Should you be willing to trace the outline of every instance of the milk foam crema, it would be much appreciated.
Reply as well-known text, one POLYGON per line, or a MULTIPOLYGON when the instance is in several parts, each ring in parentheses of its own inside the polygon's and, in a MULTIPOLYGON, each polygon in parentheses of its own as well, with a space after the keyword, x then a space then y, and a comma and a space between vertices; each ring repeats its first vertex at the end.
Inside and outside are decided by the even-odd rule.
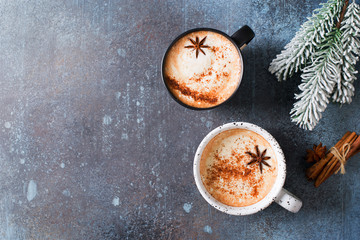
POLYGON ((214 137, 207 145, 203 151, 200 162, 200 173, 203 184, 209 193, 216 199, 226 205, 236 207, 242 207, 249 206, 258 202, 264 198, 269 193, 273 186, 277 177, 277 161, 275 153, 268 142, 260 135, 252 131, 241 129, 231 129, 223 132, 214 137), (271 158, 265 162, 270 165, 270 167, 263 165, 262 174, 260 171, 259 164, 255 163, 250 165, 247 164, 253 159, 246 152, 256 153, 255 146, 257 145, 261 154, 266 148, 267 150, 265 155, 271 158))
POLYGON ((198 108, 209 108, 220 104, 228 99, 236 90, 240 82, 242 66, 241 58, 235 45, 228 39, 224 36, 218 33, 210 31, 196 31, 188 34, 181 38, 172 46, 165 57, 164 66, 164 75, 167 86, 173 95, 182 102, 190 106, 198 108), (196 41, 196 37, 200 41, 206 37, 203 45, 209 46, 202 49, 205 55, 200 50, 196 58, 196 49, 185 47, 193 45, 191 40, 196 41))

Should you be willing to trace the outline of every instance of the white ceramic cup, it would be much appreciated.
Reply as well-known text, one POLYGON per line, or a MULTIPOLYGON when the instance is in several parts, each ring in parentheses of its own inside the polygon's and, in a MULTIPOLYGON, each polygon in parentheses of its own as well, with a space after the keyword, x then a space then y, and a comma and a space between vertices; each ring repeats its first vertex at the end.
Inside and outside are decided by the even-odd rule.
POLYGON ((235 215, 246 215, 253 214, 262 210, 269 206, 274 201, 291 212, 295 213, 299 211, 302 205, 302 201, 298 198, 283 188, 286 175, 286 168, 285 157, 281 148, 273 136, 259 126, 250 123, 242 122, 233 122, 235 123, 230 123, 220 126, 213 130, 203 139, 198 148, 195 155, 193 167, 195 181, 198 189, 203 197, 210 205, 219 210, 228 214, 235 215), (278 174, 274 184, 269 193, 260 201, 252 205, 244 207, 234 207, 226 205, 220 202, 213 197, 211 195, 206 189, 201 179, 200 170, 200 163, 202 152, 211 139, 212 139, 221 132, 232 129, 240 129, 250 130, 262 136, 270 144, 276 155, 277 162, 278 174))

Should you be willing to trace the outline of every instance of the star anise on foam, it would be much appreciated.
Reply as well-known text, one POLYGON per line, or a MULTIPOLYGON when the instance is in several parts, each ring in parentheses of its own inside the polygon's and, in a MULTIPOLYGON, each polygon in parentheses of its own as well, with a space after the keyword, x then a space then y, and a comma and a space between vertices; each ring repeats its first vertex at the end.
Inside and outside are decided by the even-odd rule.
POLYGON ((315 162, 317 162, 324 157, 325 157, 326 151, 327 151, 326 146, 322 146, 322 143, 320 143, 320 144, 316 146, 314 143, 313 148, 314 149, 308 149, 307 151, 306 162, 310 163, 315 162))
POLYGON ((192 45, 185 46, 185 48, 192 48, 196 50, 196 58, 198 58, 199 52, 199 51, 203 53, 205 56, 206 54, 203 50, 202 48, 209 48, 209 46, 205 45, 204 44, 205 41, 207 36, 206 36, 200 41, 199 42, 199 37, 196 37, 196 38, 195 42, 193 39, 189 38, 189 39, 192 44, 192 45))
POLYGON ((255 146, 256 154, 248 151, 247 150, 246 154, 250 155, 252 159, 247 165, 252 165, 250 164, 258 163, 260 168, 260 172, 262 173, 263 167, 262 165, 264 164, 265 166, 272 167, 266 162, 265 161, 270 159, 272 157, 265 156, 267 149, 265 149, 260 155, 260 151, 258 145, 255 146))

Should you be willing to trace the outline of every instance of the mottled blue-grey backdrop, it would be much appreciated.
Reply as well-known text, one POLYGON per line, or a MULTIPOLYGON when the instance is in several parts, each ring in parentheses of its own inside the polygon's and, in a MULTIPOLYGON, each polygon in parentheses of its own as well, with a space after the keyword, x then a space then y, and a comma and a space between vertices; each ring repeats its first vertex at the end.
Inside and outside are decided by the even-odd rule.
POLYGON ((352 104, 342 106, 330 104, 317 127, 311 132, 300 129, 290 121, 289 114, 300 79, 298 75, 280 84, 267 70, 269 63, 291 38, 322 0, 186 1, 119 1, 101 0, 95 1, 1 0, 0 5, 0 239, 12 240, 17 239, 357 239, 360 234, 360 159, 358 155, 348 162, 346 175, 332 177, 317 190, 306 179, 304 173, 306 165, 304 161, 305 150, 320 141, 331 147, 348 130, 360 132, 360 80, 355 83, 357 91, 352 104), (197 191, 192 174, 193 155, 202 138, 213 128, 231 121, 248 121, 267 129, 278 140, 286 155, 288 172, 285 187, 303 200, 304 206, 298 214, 292 214, 275 204, 255 215, 239 217, 226 215, 210 207, 197 191), (171 99, 161 81, 160 68, 162 56, 167 47, 178 34, 195 27, 212 27, 231 34, 247 23, 257 33, 255 38, 243 52, 245 67, 243 82, 236 96, 225 105, 213 110, 199 112, 184 108, 171 99))

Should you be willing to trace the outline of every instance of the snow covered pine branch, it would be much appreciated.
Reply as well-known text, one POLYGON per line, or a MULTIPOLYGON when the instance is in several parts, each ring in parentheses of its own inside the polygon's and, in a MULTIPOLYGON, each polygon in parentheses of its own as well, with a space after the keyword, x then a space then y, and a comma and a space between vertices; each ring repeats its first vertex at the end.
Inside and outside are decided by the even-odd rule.
POLYGON ((305 65, 308 62, 318 46, 322 44, 325 35, 333 29, 335 21, 341 10, 343 4, 343 0, 330 0, 326 3, 322 4, 322 8, 314 10, 314 14, 304 23, 291 41, 286 45, 284 50, 274 59, 270 65, 269 70, 271 73, 275 74, 279 81, 285 80, 296 72, 302 69, 305 65))
POLYGON ((356 78, 356 72, 355 67, 360 51, 360 43, 358 38, 360 33, 360 12, 359 5, 353 2, 349 4, 348 0, 330 0, 326 3, 322 4, 321 8, 315 10, 313 16, 308 19, 301 27, 292 40, 286 45, 284 50, 271 62, 269 69, 271 73, 275 74, 279 81, 285 80, 298 71, 302 71, 301 77, 303 82, 298 86, 302 93, 295 95, 296 102, 290 113, 292 120, 302 128, 312 130, 322 117, 322 113, 326 108, 331 96, 334 102, 345 103, 350 103, 354 94, 354 90, 353 82, 356 78))
POLYGON ((360 53, 360 42, 358 38, 360 31, 360 13, 359 6, 353 3, 348 6, 344 19, 341 24, 341 29, 340 27, 342 33, 341 44, 343 51, 342 61, 339 66, 341 71, 341 75, 339 79, 337 79, 336 89, 335 90, 332 97, 334 102, 338 102, 342 104, 347 103, 351 104, 355 89, 353 83, 356 78, 355 75, 357 72, 355 69, 356 62, 358 61, 358 57, 360 53))

